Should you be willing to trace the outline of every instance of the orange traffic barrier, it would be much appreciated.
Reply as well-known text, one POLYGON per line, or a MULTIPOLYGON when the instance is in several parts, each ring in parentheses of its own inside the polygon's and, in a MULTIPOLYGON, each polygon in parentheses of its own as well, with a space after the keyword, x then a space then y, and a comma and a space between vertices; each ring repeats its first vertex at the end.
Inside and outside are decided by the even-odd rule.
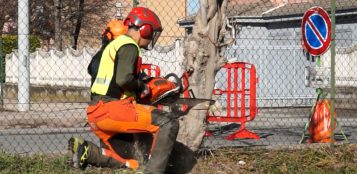
MULTIPOLYGON (((226 89, 215 89, 213 92, 214 95, 221 95, 226 97, 226 114, 222 114, 218 115, 210 113, 208 113, 213 115, 208 115, 207 120, 209 122, 225 122, 240 123, 240 129, 225 138, 227 140, 232 140, 241 138, 256 139, 261 139, 258 135, 251 131, 247 130, 245 124, 250 121, 253 121, 257 113, 256 98, 256 86, 257 82, 255 65, 243 62, 235 62, 233 63, 228 63, 224 66, 222 70, 226 72, 227 78, 226 89)), ((209 132, 206 132, 206 136, 213 135, 209 132)))

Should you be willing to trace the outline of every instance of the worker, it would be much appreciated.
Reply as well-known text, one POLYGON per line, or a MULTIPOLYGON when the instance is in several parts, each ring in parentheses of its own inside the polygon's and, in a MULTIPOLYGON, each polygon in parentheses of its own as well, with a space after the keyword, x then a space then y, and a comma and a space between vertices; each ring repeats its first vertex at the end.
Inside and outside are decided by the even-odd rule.
POLYGON ((136 159, 127 159, 120 156, 111 142, 112 138, 119 134, 126 133, 150 133, 153 137, 153 141, 149 159, 145 167, 144 173, 164 173, 179 129, 179 125, 177 117, 174 113, 167 112, 160 110, 153 106, 139 104, 137 101, 144 98, 150 94, 150 88, 139 77, 141 62, 141 48, 149 50, 153 48, 162 31, 161 21, 156 14, 148 8, 140 7, 135 7, 130 11, 128 15, 124 20, 124 25, 128 27, 127 33, 119 36, 106 46, 103 52, 96 77, 91 87, 92 99, 87 109, 88 123, 91 130, 103 142, 104 146, 100 148, 90 141, 81 140, 74 138, 69 139, 70 147, 75 149, 77 162, 80 168, 85 169, 88 164, 103 167, 127 167, 132 169, 136 169, 140 166, 136 159))
POLYGON ((90 64, 89 64, 87 69, 88 73, 91 77, 91 85, 92 85, 96 77, 98 70, 100 61, 104 50, 108 44, 119 36, 124 34, 127 33, 128 27, 124 25, 122 20, 113 19, 108 23, 106 27, 103 31, 101 35, 102 42, 102 46, 101 47, 98 51, 92 58, 90 64))

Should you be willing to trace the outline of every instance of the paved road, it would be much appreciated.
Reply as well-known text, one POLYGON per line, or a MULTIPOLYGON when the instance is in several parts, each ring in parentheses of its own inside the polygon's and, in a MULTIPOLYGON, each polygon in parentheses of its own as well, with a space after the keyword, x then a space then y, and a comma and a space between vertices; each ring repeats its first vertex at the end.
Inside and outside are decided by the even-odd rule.
MULTIPOLYGON (((233 133, 239 129, 239 124, 231 124, 229 125, 225 124, 210 126, 214 136, 207 138, 204 143, 204 146, 213 147, 240 146, 267 146, 290 145, 298 144, 301 139, 304 127, 308 121, 309 108, 284 108, 280 109, 261 109, 260 112, 253 121, 247 123, 247 129, 259 135, 262 138, 258 140, 248 139, 239 139, 231 141, 228 141, 223 138, 233 133)), ((337 119, 343 131, 347 136, 348 140, 353 143, 357 143, 357 110, 337 110, 338 115, 337 119)), ((336 138, 338 142, 345 141, 340 130, 336 130, 336 138)))
MULTIPOLYGON (((53 153, 64 153, 66 150, 67 140, 72 136, 80 136, 98 143, 98 141, 93 134, 88 131, 88 128, 83 127, 85 120, 85 108, 86 104, 80 103, 65 103, 61 104, 47 103, 45 104, 39 104, 29 112, 23 113, 8 111, 0 113, 0 149, 10 152, 21 153, 34 153, 38 152, 53 153)), ((261 109, 256 118, 251 122, 247 124, 247 129, 251 130, 261 136, 260 140, 241 140, 225 141, 224 137, 238 129, 240 125, 234 124, 219 124, 215 123, 210 125, 210 129, 214 132, 214 136, 205 138, 203 146, 209 147, 236 146, 260 146, 293 145, 299 142, 303 128, 308 119, 309 108, 292 108, 288 109, 261 109)), ((344 130, 349 136, 350 142, 357 143, 357 111, 353 110, 342 110, 338 112, 338 120, 344 130)), ((339 140, 342 137, 338 136, 339 140)))
MULTIPOLYGON (((2 131, 0 134, 0 149, 12 153, 35 153, 39 152, 48 153, 65 153, 66 151, 67 140, 73 136, 81 136, 98 144, 98 139, 93 134, 86 130, 80 129, 70 129, 58 131, 47 131, 36 129, 30 130, 23 130, 27 133, 18 133, 7 131, 8 132, 2 131)), ((214 136, 205 138, 203 145, 203 147, 213 148, 224 147, 260 146, 296 145, 300 140, 302 134, 302 128, 282 128, 260 129, 249 129, 261 136, 261 140, 244 139, 246 140, 239 139, 231 141, 224 140, 224 137, 238 129, 239 126, 233 125, 234 129, 219 131, 213 131, 214 136)), ((344 130, 348 135, 349 142, 357 143, 357 127, 345 126, 344 130)), ((342 136, 338 135, 338 141, 343 141, 342 136)))

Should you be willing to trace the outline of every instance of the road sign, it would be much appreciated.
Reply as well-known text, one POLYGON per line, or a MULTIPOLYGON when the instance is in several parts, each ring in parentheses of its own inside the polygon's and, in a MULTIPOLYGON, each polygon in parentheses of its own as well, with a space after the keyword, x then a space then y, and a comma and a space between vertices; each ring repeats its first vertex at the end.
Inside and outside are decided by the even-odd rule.
POLYGON ((319 7, 311 7, 304 15, 302 21, 302 40, 304 45, 303 46, 310 54, 314 56, 318 56, 326 52, 330 45, 331 41, 331 21, 328 14, 323 8, 319 7))

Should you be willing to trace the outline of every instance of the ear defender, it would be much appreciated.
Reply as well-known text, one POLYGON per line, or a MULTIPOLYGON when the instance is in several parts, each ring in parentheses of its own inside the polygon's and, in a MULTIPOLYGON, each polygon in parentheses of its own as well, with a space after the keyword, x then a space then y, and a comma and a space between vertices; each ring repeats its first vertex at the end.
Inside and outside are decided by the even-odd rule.
POLYGON ((102 31, 102 36, 107 38, 109 40, 113 39, 113 36, 112 32, 111 32, 109 27, 108 27, 102 31))
MULTIPOLYGON (((152 28, 152 26, 148 24, 145 24, 143 25, 139 28, 140 36, 146 39, 151 39, 153 31, 152 28)), ((124 21, 124 25, 129 27, 134 26, 130 20, 131 19, 127 19, 125 20, 124 21)))
POLYGON ((125 19, 123 23, 124 25, 129 27, 131 23, 130 20, 131 19, 126 18, 128 19, 125 19))
POLYGON ((151 39, 153 31, 152 32, 152 28, 151 25, 145 24, 142 26, 141 26, 139 30, 140 32, 141 37, 145 38, 146 39, 151 39))
POLYGON ((107 37, 110 41, 111 40, 113 39, 113 35, 109 27, 106 29, 107 33, 107 37))

